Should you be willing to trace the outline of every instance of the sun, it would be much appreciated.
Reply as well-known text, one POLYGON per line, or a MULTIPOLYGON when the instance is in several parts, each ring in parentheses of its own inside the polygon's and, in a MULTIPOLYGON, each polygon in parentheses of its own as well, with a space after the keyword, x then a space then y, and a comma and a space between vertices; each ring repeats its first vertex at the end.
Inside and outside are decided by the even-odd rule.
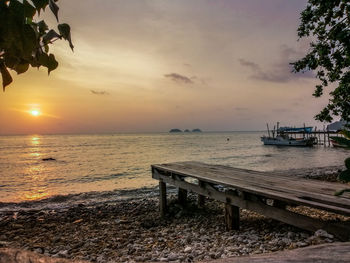
POLYGON ((35 117, 40 115, 40 111, 38 110, 30 110, 29 112, 32 116, 36 116, 35 117))

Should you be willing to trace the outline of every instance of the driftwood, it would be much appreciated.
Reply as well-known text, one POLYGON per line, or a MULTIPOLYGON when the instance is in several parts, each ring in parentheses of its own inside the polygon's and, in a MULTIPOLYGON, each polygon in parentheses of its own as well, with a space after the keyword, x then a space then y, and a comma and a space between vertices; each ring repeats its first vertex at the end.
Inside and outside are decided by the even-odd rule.
POLYGON ((71 260, 59 258, 53 258, 36 253, 29 251, 17 249, 7 248, 1 248, 0 251, 0 263, 88 263, 87 261, 75 260, 71 260))
POLYGON ((248 256, 223 259, 212 261, 210 263, 315 263, 313 262, 322 263, 346 263, 350 262, 350 241, 345 243, 340 243, 326 244, 291 250, 272 253, 267 254, 263 254, 248 256))

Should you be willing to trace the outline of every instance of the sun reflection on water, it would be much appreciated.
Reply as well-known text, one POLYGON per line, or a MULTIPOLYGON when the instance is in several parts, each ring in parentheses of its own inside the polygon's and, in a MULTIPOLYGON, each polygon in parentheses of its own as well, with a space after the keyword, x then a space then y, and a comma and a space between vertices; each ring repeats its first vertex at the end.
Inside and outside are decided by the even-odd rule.
POLYGON ((30 152, 28 153, 30 161, 34 159, 36 161, 31 161, 29 165, 24 169, 24 173, 31 185, 30 189, 26 189, 17 193, 18 195, 18 199, 23 200, 37 200, 52 196, 51 190, 47 186, 47 176, 45 171, 45 167, 42 163, 37 161, 42 155, 40 144, 41 144, 41 139, 39 135, 34 135, 29 138, 29 142, 32 146, 30 152))

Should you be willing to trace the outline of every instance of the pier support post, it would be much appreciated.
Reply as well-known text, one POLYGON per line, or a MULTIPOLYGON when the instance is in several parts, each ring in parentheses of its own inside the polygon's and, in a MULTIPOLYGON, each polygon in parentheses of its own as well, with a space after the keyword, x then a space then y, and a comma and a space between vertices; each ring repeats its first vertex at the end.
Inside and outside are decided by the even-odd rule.
POLYGON ((164 183, 161 179, 159 182, 159 189, 160 193, 159 200, 159 206, 161 217, 164 217, 167 209, 167 205, 166 190, 166 183, 164 183))
MULTIPOLYGON (((205 203, 205 196, 198 194, 198 200, 197 205, 199 208, 203 208, 205 203)), ((204 183, 201 181, 199 181, 199 185, 202 189, 204 187, 204 183)))
POLYGON ((179 204, 182 204, 180 205, 185 206, 187 202, 187 190, 180 188, 178 190, 178 198, 179 204))
POLYGON ((239 207, 231 205, 230 203, 225 203, 225 219, 226 229, 229 230, 239 230, 239 207))

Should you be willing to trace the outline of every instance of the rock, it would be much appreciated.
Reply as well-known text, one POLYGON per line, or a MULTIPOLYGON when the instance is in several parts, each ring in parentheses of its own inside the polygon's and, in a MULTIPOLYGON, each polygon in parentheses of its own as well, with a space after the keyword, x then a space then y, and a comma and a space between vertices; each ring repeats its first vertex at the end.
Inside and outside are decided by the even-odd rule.
POLYGON ((177 254, 172 252, 172 254, 171 252, 168 256, 168 260, 170 261, 174 261, 178 259, 178 255, 177 254))
POLYGON ((186 253, 190 253, 192 251, 192 247, 188 246, 186 248, 185 246, 184 252, 186 253))
POLYGON ((44 253, 44 249, 40 247, 36 248, 33 250, 33 251, 37 253, 42 254, 44 253))
POLYGON ((334 236, 328 233, 324 230, 322 229, 320 229, 316 231, 314 235, 317 237, 322 237, 332 239, 334 238, 334 236))
POLYGON ((304 247, 309 245, 305 242, 297 242, 296 245, 298 247, 304 247))
POLYGON ((51 157, 47 157, 49 158, 43 158, 42 161, 56 161, 56 159, 51 157))

